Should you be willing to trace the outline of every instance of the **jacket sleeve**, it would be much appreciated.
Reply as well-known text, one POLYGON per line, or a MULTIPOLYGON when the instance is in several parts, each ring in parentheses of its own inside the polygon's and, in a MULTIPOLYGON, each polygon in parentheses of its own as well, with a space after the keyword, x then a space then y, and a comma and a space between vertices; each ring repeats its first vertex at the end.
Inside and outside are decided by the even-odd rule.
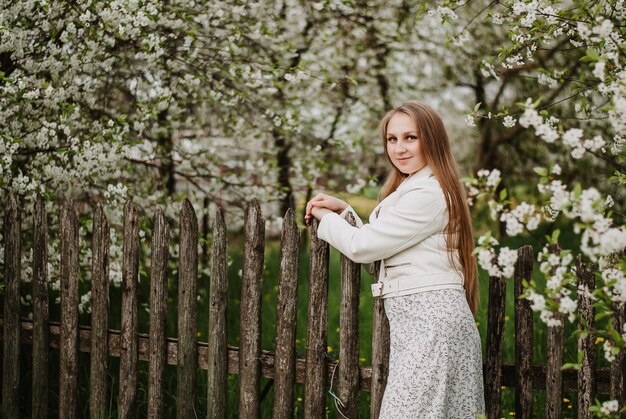
MULTIPOLYGON (((347 220, 347 214, 352 213, 355 219, 356 225, 359 229, 364 225, 362 221, 352 207, 349 206, 339 215, 343 218, 347 220)), ((363 265, 368 273, 376 277, 377 275, 375 264, 373 261, 372 263, 368 263, 363 265)))
POLYGON ((323 216, 317 231, 318 237, 324 240, 356 263, 368 263, 387 258, 416 244, 433 234, 443 231, 447 223, 447 210, 443 193, 440 188, 431 188, 427 187, 408 191, 402 196, 378 218, 360 228, 351 226, 341 217, 335 213, 329 213, 323 216))
POLYGON ((347 219, 347 217, 348 213, 352 213, 355 219, 357 229, 363 226, 363 222, 362 221, 356 212, 352 207, 348 205, 349 206, 345 208, 340 215, 341 218, 346 219, 347 219))

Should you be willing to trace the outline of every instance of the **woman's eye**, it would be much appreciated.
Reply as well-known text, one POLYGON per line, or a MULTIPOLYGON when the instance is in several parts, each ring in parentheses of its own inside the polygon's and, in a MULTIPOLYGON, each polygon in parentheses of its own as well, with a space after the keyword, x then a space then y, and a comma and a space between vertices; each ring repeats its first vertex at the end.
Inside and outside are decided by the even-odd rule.
POLYGON ((387 141, 390 142, 395 142, 396 140, 396 138, 394 137, 391 137, 387 138, 387 141))
POLYGON ((409 136, 406 138, 412 141, 417 140, 417 137, 415 136, 409 136))

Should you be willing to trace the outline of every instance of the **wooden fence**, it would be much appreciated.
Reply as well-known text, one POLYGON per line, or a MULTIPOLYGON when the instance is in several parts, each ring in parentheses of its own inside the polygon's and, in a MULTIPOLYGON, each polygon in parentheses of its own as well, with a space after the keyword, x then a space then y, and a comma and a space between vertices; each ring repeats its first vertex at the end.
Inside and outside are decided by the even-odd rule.
MULTIPOLYGON (((154 214, 151 246, 150 311, 149 336, 137 333, 139 242, 139 214, 129 202, 125 207, 123 248, 121 330, 110 330, 107 322, 109 278, 109 224, 100 205, 95 209, 93 224, 91 296, 92 300, 91 326, 78 325, 78 221, 71 200, 63 205, 61 223, 61 325, 48 320, 47 217, 40 197, 34 207, 32 273, 33 321, 19 319, 21 258, 21 210, 15 198, 8 194, 4 211, 4 316, 2 322, 3 359, 2 370, 2 409, 5 418, 21 418, 18 393, 20 376, 20 345, 32 347, 32 417, 45 418, 48 412, 48 348, 60 348, 58 412, 61 418, 77 418, 78 351, 90 353, 89 413, 92 418, 108 417, 107 360, 108 356, 120 358, 118 408, 119 417, 136 417, 138 361, 149 361, 147 416, 154 419, 164 417, 164 375, 166 364, 177 365, 177 418, 195 418, 197 368, 208 370, 207 409, 209 418, 223 418, 226 414, 227 373, 239 374, 239 417, 256 418, 260 416, 260 377, 274 380, 273 418, 293 418, 295 382, 305 384, 304 418, 325 418, 326 392, 337 362, 327 359, 329 245, 316 237, 317 222, 310 227, 310 267, 306 358, 296 357, 295 350, 298 258, 300 233, 291 210, 285 215, 282 233, 275 352, 261 349, 261 290, 264 250, 264 220, 256 200, 246 209, 240 315, 240 347, 226 345, 226 305, 227 277, 226 230, 222 210, 217 210, 213 231, 209 307, 209 342, 197 342, 198 222, 191 204, 185 199, 180 214, 180 240, 178 312, 178 339, 167 336, 165 326, 170 229, 160 209, 154 214)), ((595 368, 594 335, 582 335, 577 346, 582 353, 582 369, 561 371, 563 348, 563 327, 549 328, 547 365, 532 364, 533 324, 529 301, 516 299, 522 292, 522 280, 531 276, 533 264, 532 247, 520 247, 514 276, 516 363, 502 364, 506 278, 490 278, 488 308, 487 354, 484 364, 487 417, 499 418, 502 385, 516 388, 516 416, 531 418, 533 410, 532 389, 546 389, 546 418, 561 418, 562 390, 578 391, 578 418, 590 417, 588 409, 599 392, 626 403, 624 355, 620 355, 609 368, 595 368)), ((380 298, 373 301, 372 367, 358 365, 360 266, 341 256, 340 348, 335 390, 345 406, 341 409, 349 419, 357 416, 357 392, 371 391, 371 418, 377 417, 388 371, 389 328, 380 298)), ((593 289, 595 274, 577 259, 579 283, 593 289)), ((583 318, 593 323, 594 315, 589 298, 581 295, 578 302, 583 318)), ((615 325, 621 329, 625 319, 623 309, 616 311, 615 325)))

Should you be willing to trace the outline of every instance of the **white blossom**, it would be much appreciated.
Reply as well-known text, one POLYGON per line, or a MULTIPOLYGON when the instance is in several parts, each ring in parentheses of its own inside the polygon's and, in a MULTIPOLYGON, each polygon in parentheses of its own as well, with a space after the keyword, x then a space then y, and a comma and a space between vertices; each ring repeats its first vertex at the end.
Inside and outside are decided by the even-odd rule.
POLYGON ((604 401, 600 409, 601 412, 607 415, 609 415, 618 411, 619 407, 618 401, 616 400, 610 400, 608 401, 604 401))
POLYGON ((504 117, 503 122, 503 126, 510 128, 516 125, 516 119, 509 115, 508 115, 504 117))

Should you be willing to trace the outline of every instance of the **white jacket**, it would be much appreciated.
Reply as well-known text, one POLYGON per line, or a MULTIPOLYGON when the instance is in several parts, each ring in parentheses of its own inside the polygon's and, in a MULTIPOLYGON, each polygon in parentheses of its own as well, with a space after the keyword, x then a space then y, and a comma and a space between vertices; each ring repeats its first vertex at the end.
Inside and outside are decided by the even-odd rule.
POLYGON ((369 217, 369 224, 364 224, 353 209, 349 206, 341 214, 329 213, 323 216, 318 227, 317 235, 355 262, 366 264, 381 260, 378 282, 372 285, 373 295, 384 298, 412 294, 418 292, 448 288, 463 289, 463 278, 457 250, 451 252, 455 266, 451 263, 445 240, 444 230, 448 223, 448 212, 443 191, 428 165, 419 171, 407 177, 396 190, 380 202, 369 217), (355 228, 344 219, 349 211, 353 214, 357 224, 355 228))

